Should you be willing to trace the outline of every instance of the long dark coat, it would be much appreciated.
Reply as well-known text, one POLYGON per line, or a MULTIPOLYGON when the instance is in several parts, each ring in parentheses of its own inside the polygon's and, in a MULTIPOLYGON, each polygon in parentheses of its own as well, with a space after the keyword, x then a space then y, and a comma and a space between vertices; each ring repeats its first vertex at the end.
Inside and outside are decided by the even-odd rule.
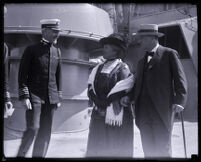
MULTIPOLYGON (((184 107, 187 99, 187 83, 184 71, 181 63, 179 60, 177 51, 160 45, 157 50, 155 54, 149 64, 149 71, 147 75, 147 81, 146 85, 148 89, 149 94, 154 105, 161 118, 166 126, 167 130, 171 130, 173 122, 173 113, 172 104, 178 104, 184 107)), ((135 101, 135 111, 136 123, 138 126, 140 120, 138 117, 139 108, 138 105, 138 98, 141 90, 141 86, 143 74, 144 62, 146 61, 144 56, 144 58, 140 60, 137 67, 135 95, 134 99, 135 101)))
POLYGON ((88 95, 91 100, 95 103, 95 107, 93 109, 90 123, 88 140, 86 157, 132 157, 133 153, 133 118, 131 108, 130 106, 124 108, 123 123, 120 127, 116 126, 111 126, 105 123, 105 115, 106 109, 109 104, 115 100, 119 102, 121 97, 128 95, 122 92, 114 96, 108 100, 107 95, 109 92, 117 82, 127 77, 130 72, 128 68, 125 68, 125 64, 123 62, 119 67, 113 70, 109 75, 100 73, 101 69, 102 69, 103 65, 99 67, 95 78, 95 82, 94 87, 96 91, 97 95, 96 97, 93 92, 89 90, 88 95))

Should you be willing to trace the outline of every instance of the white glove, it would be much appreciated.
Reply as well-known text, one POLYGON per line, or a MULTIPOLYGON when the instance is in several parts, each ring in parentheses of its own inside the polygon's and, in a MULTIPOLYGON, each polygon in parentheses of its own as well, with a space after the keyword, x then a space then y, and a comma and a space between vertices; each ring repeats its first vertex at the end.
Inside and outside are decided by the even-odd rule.
POLYGON ((61 103, 60 102, 56 104, 55 110, 57 110, 60 106, 61 108, 61 103))
POLYGON ((120 101, 121 105, 124 107, 128 107, 129 106, 131 102, 129 97, 127 96, 125 96, 121 98, 120 101))
POLYGON ((57 102, 57 107, 58 109, 61 105, 60 101, 58 104, 57 102))
POLYGON ((31 103, 29 99, 25 99, 21 102, 23 102, 23 104, 26 108, 31 110, 32 108, 32 107, 31 103))
POLYGON ((12 115, 14 111, 13 105, 12 102, 8 101, 10 102, 5 102, 4 113, 4 118, 7 118, 8 116, 12 116, 12 115))

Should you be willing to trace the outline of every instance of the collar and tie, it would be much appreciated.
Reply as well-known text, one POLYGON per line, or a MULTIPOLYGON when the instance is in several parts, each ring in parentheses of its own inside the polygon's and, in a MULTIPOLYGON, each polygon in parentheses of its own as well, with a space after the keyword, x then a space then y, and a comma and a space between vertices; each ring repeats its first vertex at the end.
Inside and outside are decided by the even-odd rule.
POLYGON ((51 46, 53 44, 43 38, 41 39, 41 43, 45 44, 43 45, 47 45, 51 46))
POLYGON ((150 52, 146 51, 146 55, 152 57, 154 56, 154 52, 150 52))
POLYGON ((148 64, 149 62, 152 58, 154 56, 155 52, 150 52, 146 51, 146 56, 145 54, 147 61, 148 64))
POLYGON ((147 57, 150 56, 152 58, 154 56, 154 52, 155 54, 159 46, 158 42, 155 47, 149 52, 150 51, 146 51, 146 55, 147 57))

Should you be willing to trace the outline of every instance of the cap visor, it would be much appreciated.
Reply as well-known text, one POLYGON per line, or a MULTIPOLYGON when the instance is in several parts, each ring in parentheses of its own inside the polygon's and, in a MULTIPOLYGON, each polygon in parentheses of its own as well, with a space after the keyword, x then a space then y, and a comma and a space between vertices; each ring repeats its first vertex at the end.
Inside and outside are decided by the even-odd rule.
POLYGON ((146 35, 145 36, 147 35, 148 36, 154 36, 161 37, 165 35, 162 33, 156 33, 149 32, 145 33, 138 33, 134 35, 142 36, 146 35))
POLYGON ((53 30, 62 31, 60 28, 50 28, 53 30))

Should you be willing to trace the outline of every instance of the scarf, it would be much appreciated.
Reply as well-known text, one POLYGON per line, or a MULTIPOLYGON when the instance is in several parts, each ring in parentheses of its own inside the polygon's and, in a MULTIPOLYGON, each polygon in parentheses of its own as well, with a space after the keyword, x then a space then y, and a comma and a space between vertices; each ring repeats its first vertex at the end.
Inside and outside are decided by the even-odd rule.
MULTIPOLYGON (((134 83, 134 79, 135 79, 133 74, 132 73, 129 77, 122 80, 118 81, 115 85, 110 91, 107 96, 107 98, 108 98, 113 95, 118 94, 116 93, 121 92, 125 91, 126 93, 130 92, 130 91, 133 87, 134 83)), ((112 103, 107 107, 106 112, 105 123, 114 126, 120 126, 122 125, 123 117, 123 107, 121 107, 121 110, 119 114, 117 115, 115 115, 114 110, 114 106, 112 103)), ((91 88, 96 96, 96 93, 94 87, 94 80, 98 69, 100 65, 104 64, 102 63, 100 63, 94 68, 89 76, 88 82, 89 88, 90 90, 91 88)), ((119 59, 114 60, 116 61, 106 63, 106 64, 101 71, 103 73, 109 73, 122 61, 119 59)))

